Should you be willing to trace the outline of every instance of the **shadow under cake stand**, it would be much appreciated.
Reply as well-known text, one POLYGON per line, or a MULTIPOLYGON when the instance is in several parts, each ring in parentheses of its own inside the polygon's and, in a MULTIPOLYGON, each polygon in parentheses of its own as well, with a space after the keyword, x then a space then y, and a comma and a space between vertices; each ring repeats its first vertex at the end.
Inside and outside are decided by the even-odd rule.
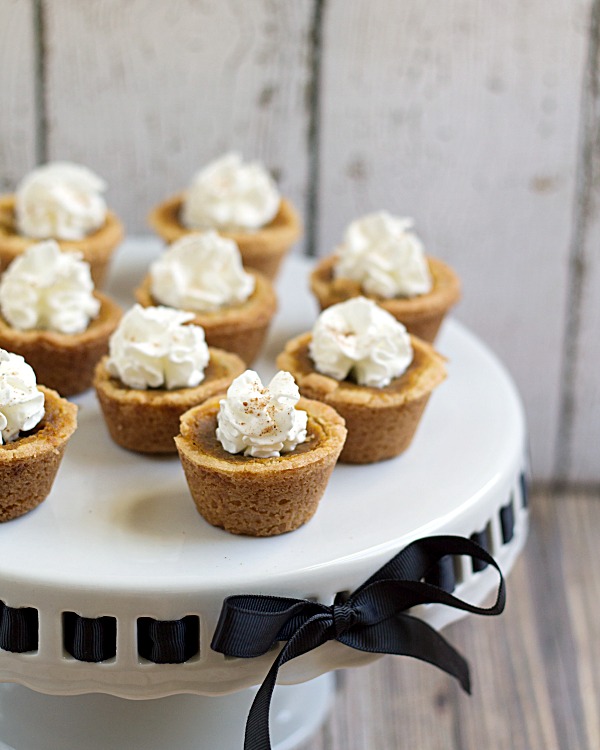
MULTIPOLYGON (((50 497, 35 512, 0 526, 0 637, 11 639, 2 626, 2 610, 22 611, 29 638, 24 652, 0 650, 0 750, 138 750, 164 750, 165 745, 183 750, 232 750, 242 747, 243 729, 252 698, 274 658, 274 652, 255 659, 231 659, 209 649, 223 601, 230 594, 255 593, 314 599, 330 605, 337 593, 353 591, 408 543, 423 536, 454 534, 474 538, 494 556, 507 574, 526 539, 527 525, 525 420, 519 398, 508 374, 488 349, 458 323, 446 322, 436 347, 448 358, 449 378, 433 395, 411 448, 397 459, 366 466, 337 466, 314 519, 292 534, 264 539, 236 537, 208 525, 195 511, 178 458, 152 458, 123 451, 110 441, 92 392, 79 397, 79 427, 70 443, 50 497), (143 646, 152 624, 184 622, 191 646, 183 664, 154 663, 143 646), (107 659, 93 663, 79 660, 72 639, 76 628, 101 631, 107 659)), ((274 750, 290 750, 309 738, 326 716, 333 697, 333 670, 361 665, 378 658, 331 642, 283 666, 270 713, 274 750)), ((254 366, 265 380, 274 373, 274 358, 288 338, 310 328, 318 311, 306 288, 309 263, 294 257, 286 262, 279 285, 281 304, 262 359, 254 366)), ((161 248, 155 241, 129 241, 123 246, 114 268, 112 293, 126 305, 132 304, 131 291, 161 248)), ((440 566, 439 577, 462 598, 479 604, 498 583, 494 570, 474 568, 470 558, 440 566)), ((463 614, 437 605, 424 605, 417 613, 439 629, 463 614)))

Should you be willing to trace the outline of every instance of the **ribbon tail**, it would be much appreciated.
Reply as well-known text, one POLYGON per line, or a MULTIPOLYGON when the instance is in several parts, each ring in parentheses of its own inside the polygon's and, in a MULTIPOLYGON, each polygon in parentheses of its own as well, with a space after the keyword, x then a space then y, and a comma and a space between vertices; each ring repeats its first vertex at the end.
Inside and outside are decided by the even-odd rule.
POLYGON ((284 646, 271 667, 257 693, 251 706, 246 725, 244 745, 244 750, 271 750, 269 723, 269 717, 271 700, 276 683, 279 669, 283 664, 313 649, 329 640, 329 632, 332 626, 332 619, 324 615, 317 615, 306 622, 284 646))
POLYGON ((350 631, 339 638, 342 643, 358 650, 374 653, 383 653, 412 657, 431 664, 457 679, 463 689, 470 694, 471 690, 469 667, 463 656, 442 636, 423 620, 406 614, 399 614, 394 617, 367 627, 350 631))
POLYGON ((270 704, 272 696, 276 683, 278 671, 283 662, 280 658, 284 652, 284 648, 270 669, 265 679, 257 692, 250 709, 245 729, 244 750, 271 750, 269 723, 270 704))

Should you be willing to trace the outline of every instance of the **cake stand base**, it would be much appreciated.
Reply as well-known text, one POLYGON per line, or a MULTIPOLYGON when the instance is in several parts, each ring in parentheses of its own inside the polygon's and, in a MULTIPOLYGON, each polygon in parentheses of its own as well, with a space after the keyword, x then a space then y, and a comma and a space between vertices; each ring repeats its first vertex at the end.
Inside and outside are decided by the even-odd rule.
MULTIPOLYGON (((63 696, 46 695, 16 684, 0 684, 0 750, 142 750, 164 750, 169 747, 185 750, 230 750, 242 747, 245 723, 256 689, 247 689, 226 696, 212 697, 179 695, 156 699, 135 701, 102 694, 63 696)), ((292 750, 309 739, 327 717, 334 697, 334 674, 328 673, 308 682, 291 686, 279 685, 274 694, 271 710, 271 727, 273 750, 292 750)))

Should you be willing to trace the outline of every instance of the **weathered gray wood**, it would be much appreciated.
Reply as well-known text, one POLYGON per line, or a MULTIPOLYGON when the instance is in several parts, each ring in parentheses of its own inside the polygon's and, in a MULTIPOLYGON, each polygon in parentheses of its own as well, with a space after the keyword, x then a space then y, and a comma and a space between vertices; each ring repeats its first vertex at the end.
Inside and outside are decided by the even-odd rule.
POLYGON ((493 621, 466 620, 455 628, 456 642, 461 650, 472 655, 476 688, 472 701, 460 703, 460 723, 465 735, 464 748, 475 748, 484 744, 494 748, 528 750, 535 748, 586 748, 581 733, 581 697, 573 684, 577 666, 577 654, 573 653, 572 633, 564 605, 563 556, 560 541, 559 522, 555 513, 555 500, 538 495, 534 500, 534 514, 532 531, 525 553, 508 581, 508 606, 504 616, 493 621), (486 744, 490 737, 494 738, 494 744, 486 744))
POLYGON ((461 750, 456 743, 453 688, 444 676, 435 673, 433 669, 404 660, 400 668, 391 658, 386 658, 373 665, 344 672, 333 713, 324 727, 306 746, 306 750, 361 750, 368 748, 383 750, 400 750, 411 748, 422 750, 461 750))
POLYGON ((301 208, 306 189, 306 156, 305 145, 308 26, 310 22, 311 1, 281 3, 271 0, 249 3, 190 2, 186 0, 159 2, 109 0, 101 3, 82 3, 77 0, 58 0, 47 4, 49 125, 49 153, 52 158, 65 157, 88 164, 109 180, 111 204, 126 218, 129 232, 148 231, 145 216, 154 203, 185 187, 198 167, 229 149, 238 149, 248 158, 260 158, 279 176, 282 189, 301 208))
POLYGON ((598 495, 587 497, 575 494, 567 495, 567 508, 554 504, 552 522, 558 527, 562 552, 566 618, 565 631, 569 628, 576 658, 574 688, 580 695, 582 724, 590 748, 600 747, 600 716, 598 712, 600 684, 600 620, 598 603, 600 599, 600 572, 598 562, 598 540, 600 536, 600 519, 598 495))
POLYGON ((430 667, 399 658, 387 657, 368 667, 344 672, 344 688, 340 693, 331 718, 307 750, 362 750, 367 747, 389 750, 432 748, 443 750, 596 750, 600 745, 600 620, 598 606, 600 587, 597 540, 600 536, 600 497, 573 493, 554 497, 538 491, 533 498, 532 531, 524 552, 508 579, 508 602, 506 612, 499 618, 468 617, 446 629, 445 635, 470 660, 473 682, 473 696, 465 696, 453 682, 430 667))
POLYGON ((564 366, 566 386, 563 396, 563 427, 557 439, 557 475, 563 480, 587 483, 599 482, 600 476, 599 462, 600 428, 600 378, 597 373, 600 360, 600 224, 600 2, 595 0, 582 108, 582 139, 578 172, 580 188, 575 212, 576 228, 571 249, 571 276, 569 324, 564 366))
POLYGON ((36 43, 33 0, 6 0, 0 4, 0 90, 2 94, 2 104, 0 108, 0 192, 11 192, 19 180, 36 162, 36 43))
POLYGON ((533 465, 538 477, 552 476, 558 413, 569 243, 571 238, 581 85, 587 41, 589 1, 541 0, 525 3, 515 0, 500 5, 463 0, 454 3, 382 0, 349 3, 331 0, 326 5, 323 49, 321 150, 322 156, 320 253, 330 253, 348 221, 361 213, 382 208, 413 217, 430 253, 446 259, 458 269, 464 281, 464 298, 457 315, 482 335, 507 363, 522 390, 533 437, 533 465))

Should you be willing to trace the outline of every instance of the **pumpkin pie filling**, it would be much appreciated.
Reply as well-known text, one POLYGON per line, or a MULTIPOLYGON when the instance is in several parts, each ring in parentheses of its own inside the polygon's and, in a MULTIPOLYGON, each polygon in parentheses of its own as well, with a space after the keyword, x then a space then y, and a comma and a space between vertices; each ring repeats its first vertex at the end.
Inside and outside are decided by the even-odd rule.
POLYGON ((86 330, 80 333, 68 334, 45 330, 20 330, 13 328, 0 314, 0 347, 22 355, 31 365, 36 373, 39 382, 57 391, 64 396, 77 395, 91 386, 95 366, 99 360, 108 350, 108 339, 118 324, 121 317, 121 307, 105 294, 95 291, 94 295, 100 302, 100 309, 97 317, 91 320, 86 330))
MULTIPOLYGON (((413 359, 407 370, 401 375, 393 379, 389 385, 379 388, 360 385, 349 379, 339 381, 317 372, 309 352, 311 334, 307 333, 290 342, 278 360, 279 365, 288 364, 301 389, 308 378, 310 383, 330 381, 326 386, 328 402, 341 399, 345 396, 351 400, 373 405, 379 402, 383 404, 390 401, 404 401, 411 397, 420 396, 425 387, 428 391, 432 375, 438 381, 442 373, 438 372, 434 375, 429 370, 431 359, 430 347, 424 346, 411 337, 413 348, 413 359)), ((437 355, 438 361, 442 359, 437 355)))
POLYGON ((210 359, 204 371, 204 380, 198 386, 168 390, 164 387, 141 389, 132 388, 108 372, 106 365, 108 357, 104 357, 97 365, 93 382, 111 438, 123 448, 141 453, 176 453, 176 448, 173 439, 179 431, 179 419, 184 412, 227 388, 232 379, 244 370, 244 363, 237 355, 209 347, 210 359))
MULTIPOLYGON (((281 262, 287 251, 301 234, 301 224, 298 215, 290 202, 282 197, 278 212, 271 222, 255 231, 218 231, 221 236, 234 240, 239 246, 244 266, 256 269, 271 280, 276 276, 281 262)), ((177 194, 157 206, 149 215, 149 224, 168 244, 193 231, 184 226, 180 219, 184 198, 184 194, 177 194)))
POLYGON ((448 311, 460 298, 460 283, 458 277, 450 267, 436 258, 426 257, 432 280, 432 288, 430 292, 412 297, 397 297, 389 299, 377 295, 367 294, 362 290, 359 282, 344 278, 335 278, 333 271, 338 257, 331 255, 319 261, 310 275, 310 286, 323 309, 351 298, 363 295, 371 299, 405 325, 411 334, 430 342, 434 340, 443 318, 448 311))
POLYGON ((259 459, 241 454, 231 454, 224 449, 216 436, 217 420, 217 409, 210 418, 202 419, 195 423, 194 428, 186 435, 194 447, 217 460, 242 465, 258 461, 266 463, 281 464, 297 455, 311 451, 323 443, 327 438, 326 428, 321 420, 309 415, 307 427, 307 437, 305 441, 297 445, 294 450, 277 457, 259 459))
MULTIPOLYGON (((94 232, 79 240, 56 240, 63 251, 79 251, 90 265, 93 280, 96 288, 101 288, 106 280, 112 255, 124 237, 124 228, 118 217, 112 211, 107 211, 105 224, 94 232)), ((19 233, 16 226, 15 211, 15 194, 0 195, 0 273, 4 270, 12 261, 32 244, 39 242, 39 239, 25 236, 19 233)))
POLYGON ((330 407, 322 403, 301 398, 295 407, 307 412, 307 439, 292 450, 279 456, 265 458, 228 453, 216 436, 217 418, 220 407, 220 397, 216 397, 182 415, 181 433, 175 440, 191 494, 198 511, 209 523, 232 533, 254 536, 270 536, 292 531, 305 523, 314 515, 345 440, 346 432, 343 419, 330 407))
POLYGON ((287 343, 284 351, 277 358, 277 366, 290 372, 298 384, 301 394, 307 398, 319 400, 330 405, 345 419, 348 435, 339 460, 348 463, 371 463, 397 456, 409 447, 432 390, 446 378, 446 372, 443 359, 429 344, 411 336, 413 360, 405 372, 382 388, 360 385, 347 379, 340 381, 317 371, 308 351, 313 335, 309 332, 296 337, 287 343))
MULTIPOLYGON (((251 364, 260 352, 272 318, 277 308, 277 299, 270 281, 259 273, 250 271, 255 279, 255 289, 246 301, 228 306, 216 311, 202 312, 191 311, 195 317, 189 322, 203 327, 208 345, 238 354, 246 364, 251 364)), ((151 276, 147 275, 135 292, 136 299, 144 308, 159 304, 151 294, 151 276)))
POLYGON ((41 503, 50 492, 67 444, 77 425, 77 407, 59 396, 55 391, 38 385, 38 389, 44 394, 44 415, 37 425, 12 442, 0 444, 0 522, 7 521, 27 513, 41 503))

